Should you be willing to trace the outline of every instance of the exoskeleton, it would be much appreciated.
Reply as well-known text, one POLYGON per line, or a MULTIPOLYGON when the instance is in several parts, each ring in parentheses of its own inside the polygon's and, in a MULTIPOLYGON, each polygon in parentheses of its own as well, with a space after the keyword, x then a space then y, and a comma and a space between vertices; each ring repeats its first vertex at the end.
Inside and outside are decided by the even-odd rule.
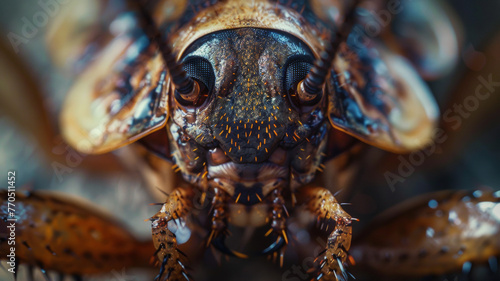
MULTIPOLYGON (((434 98, 423 80, 439 77, 453 66, 458 53, 459 41, 448 14, 432 1, 367 1, 313 0, 305 1, 257 0, 239 1, 158 0, 154 1, 92 1, 98 13, 82 32, 79 22, 70 18, 53 25, 48 41, 56 61, 69 62, 78 77, 68 94, 60 118, 61 132, 67 143, 82 153, 101 154, 119 149, 129 163, 142 163, 141 171, 150 185, 169 195, 151 219, 153 243, 136 241, 100 215, 90 212, 83 206, 46 195, 32 194, 18 199, 31 206, 24 223, 28 225, 42 213, 58 223, 38 225, 18 236, 31 248, 20 254, 22 261, 66 274, 81 275, 106 272, 118 265, 147 265, 149 255, 154 255, 160 270, 157 280, 190 280, 184 254, 179 249, 176 232, 181 227, 195 228, 197 221, 190 218, 195 205, 206 204, 205 240, 199 247, 211 246, 226 255, 245 258, 253 253, 242 253, 225 244, 231 228, 269 228, 266 234, 272 241, 269 246, 255 251, 283 260, 291 238, 287 225, 289 218, 309 213, 328 233, 325 248, 318 258, 317 280, 348 280, 347 266, 357 261, 373 267, 381 267, 377 253, 383 251, 372 245, 388 245, 384 253, 400 258, 385 270, 400 274, 437 274, 460 268, 465 261, 481 262, 498 253, 499 216, 487 216, 499 212, 498 192, 470 197, 470 204, 462 206, 464 195, 447 195, 452 199, 439 201, 439 208, 455 211, 454 230, 423 203, 407 216, 442 232, 441 249, 448 249, 436 259, 424 232, 407 220, 378 225, 390 230, 396 237, 385 237, 376 230, 350 255, 353 218, 345 211, 332 192, 346 188, 354 175, 345 171, 370 146, 397 153, 405 153, 420 149, 431 141, 439 114, 434 98), (477 218, 492 231, 482 238, 461 233, 474 227, 464 225, 466 218, 477 218), (454 256, 466 246, 479 245, 483 238, 489 243, 489 251, 471 251, 464 260, 454 256), (375 28, 372 24, 381 18, 381 9, 395 18, 375 28), (65 237, 71 228, 80 229, 80 237, 86 244, 65 237), (33 235, 47 228, 54 228, 53 235, 33 235), (396 243, 403 235, 399 228, 407 229, 403 237, 415 241, 396 243), (384 237, 394 244, 383 244, 384 237), (418 27, 422 32, 410 32, 418 27)), ((153 188, 159 199, 165 197, 153 188)))

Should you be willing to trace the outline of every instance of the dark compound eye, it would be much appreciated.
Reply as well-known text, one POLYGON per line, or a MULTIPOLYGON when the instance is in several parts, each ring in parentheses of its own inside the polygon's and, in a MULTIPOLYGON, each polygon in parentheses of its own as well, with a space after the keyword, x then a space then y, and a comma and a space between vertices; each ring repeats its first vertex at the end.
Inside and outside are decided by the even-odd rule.
POLYGON ((202 106, 209 96, 213 88, 215 81, 215 77, 212 66, 206 59, 199 57, 191 57, 183 62, 183 68, 186 72, 195 82, 195 86, 192 92, 188 94, 181 94, 177 92, 175 93, 175 97, 178 103, 184 106, 189 107, 197 107, 202 106))
POLYGON ((285 89, 287 90, 294 105, 300 108, 301 107, 312 106, 319 102, 321 98, 321 95, 311 95, 306 93, 300 90, 301 83, 306 77, 313 65, 311 57, 305 56, 299 56, 291 59, 287 66, 285 74, 285 89))

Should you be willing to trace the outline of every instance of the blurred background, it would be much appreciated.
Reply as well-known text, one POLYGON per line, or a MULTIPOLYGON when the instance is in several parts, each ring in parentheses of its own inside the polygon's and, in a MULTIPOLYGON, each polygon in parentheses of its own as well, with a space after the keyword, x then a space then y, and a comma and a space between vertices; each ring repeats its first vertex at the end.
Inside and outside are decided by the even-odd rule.
MULTIPOLYGON (((3 56, 0 60, 0 88, 3 92, 0 107, 0 173, 6 176, 8 169, 17 171, 17 190, 52 190, 87 199, 116 216, 139 237, 146 238, 150 236, 150 224, 142 221, 156 212, 156 207, 147 205, 156 201, 146 190, 138 175, 128 172, 124 174, 124 166, 112 154, 100 157, 75 154, 58 136, 57 118, 65 95, 75 78, 56 66, 50 56, 46 42, 48 22, 31 31, 30 38, 24 38, 20 44, 13 44, 9 34, 22 34, 26 19, 31 19, 41 8, 37 1, 1 1, 0 6, 0 30, 3 56), (21 98, 24 91, 40 92, 41 100, 25 100, 21 98), (12 73, 20 73, 24 76, 15 77, 12 73), (48 119, 39 119, 43 114, 48 119)), ((480 187, 489 187, 495 190, 500 189, 500 174, 498 162, 500 158, 500 88, 487 101, 483 102, 454 128, 444 121, 441 125, 449 138, 436 148, 436 152, 426 158, 424 164, 416 166, 414 171, 402 181, 393 185, 388 183, 385 176, 387 171, 396 173, 400 161, 397 155, 384 154, 381 164, 363 171, 353 190, 341 195, 343 201, 353 203, 345 209, 354 217, 360 218, 361 222, 356 224, 354 232, 359 233, 378 213, 408 198, 432 191, 448 189, 472 189, 480 187)), ((493 80, 500 81, 500 0, 450 0, 443 2, 448 4, 459 23, 461 36, 460 55, 456 65, 444 76, 429 83, 443 113, 473 94, 479 82, 478 77, 494 76, 493 80)), ((277 265, 259 259, 243 262, 230 260, 220 269, 215 262, 205 262, 195 266, 197 271, 196 280, 287 280, 283 275, 294 266, 302 264, 298 257, 289 257, 284 267, 280 270, 277 265)), ((150 280, 153 272, 125 269, 125 272, 105 277, 101 280, 150 280)), ((0 280, 12 280, 12 276, 0 269, 0 280)), ((361 273, 359 279, 372 280, 361 273)))

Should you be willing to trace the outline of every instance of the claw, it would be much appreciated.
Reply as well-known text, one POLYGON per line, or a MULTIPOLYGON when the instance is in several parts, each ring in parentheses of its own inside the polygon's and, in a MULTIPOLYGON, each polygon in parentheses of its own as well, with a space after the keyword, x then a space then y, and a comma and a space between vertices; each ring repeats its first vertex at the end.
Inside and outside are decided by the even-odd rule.
POLYGON ((183 277, 188 281, 190 281, 191 280, 190 275, 185 272, 182 272, 183 277))
POLYGON ((335 275, 335 280, 339 280, 342 281, 344 280, 340 279, 336 272, 337 271, 333 271, 334 277, 335 275))
POLYGON ((337 260, 338 266, 340 270, 340 271, 342 274, 343 280, 348 280, 347 273, 347 272, 344 266, 343 267, 342 259, 341 261, 338 257, 336 260, 337 260))
POLYGON ((218 250, 223 253, 227 255, 236 257, 241 258, 248 258, 248 256, 244 254, 230 249, 226 246, 225 241, 225 237, 221 235, 219 235, 212 240, 211 244, 218 250))
POLYGON ((169 257, 169 255, 166 255, 164 258, 160 267, 160 271, 158 275, 156 276, 154 280, 157 281, 157 280, 161 280, 161 278, 163 275, 165 271, 165 267, 168 261, 169 257))
POLYGON ((282 238, 282 236, 279 236, 277 240, 267 248, 260 253, 263 255, 268 255, 279 251, 285 244, 285 239, 282 238))

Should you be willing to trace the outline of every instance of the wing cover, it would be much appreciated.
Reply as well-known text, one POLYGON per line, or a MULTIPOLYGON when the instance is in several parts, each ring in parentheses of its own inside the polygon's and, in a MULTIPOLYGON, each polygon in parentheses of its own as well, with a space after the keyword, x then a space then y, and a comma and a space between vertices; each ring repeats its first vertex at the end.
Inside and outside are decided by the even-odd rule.
POLYGON ((352 135, 372 145, 394 152, 405 152, 420 148, 427 144, 431 139, 435 123, 438 116, 438 108, 428 88, 408 61, 398 55, 389 52, 375 41, 363 37, 359 28, 355 28, 346 42, 341 47, 335 61, 327 87, 329 98, 329 117, 332 125, 336 128, 352 135))
POLYGON ((85 153, 103 153, 118 148, 158 129, 165 124, 168 112, 167 107, 167 100, 168 78, 161 56, 157 54, 157 48, 139 28, 115 37, 99 54, 95 59, 81 74, 69 92, 61 116, 61 125, 63 135, 70 145, 85 153))

